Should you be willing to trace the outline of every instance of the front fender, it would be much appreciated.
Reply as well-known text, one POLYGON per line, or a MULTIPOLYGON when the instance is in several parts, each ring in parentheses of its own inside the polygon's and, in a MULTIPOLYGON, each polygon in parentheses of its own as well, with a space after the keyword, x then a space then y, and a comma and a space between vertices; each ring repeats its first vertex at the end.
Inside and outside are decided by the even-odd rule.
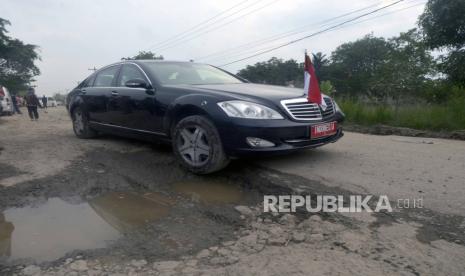
POLYGON ((178 98, 168 106, 163 121, 163 128, 166 133, 171 133, 171 129, 173 125, 183 118, 192 115, 198 115, 200 114, 206 116, 216 124, 223 122, 229 118, 220 108, 216 103, 223 101, 213 95, 189 94, 178 98))

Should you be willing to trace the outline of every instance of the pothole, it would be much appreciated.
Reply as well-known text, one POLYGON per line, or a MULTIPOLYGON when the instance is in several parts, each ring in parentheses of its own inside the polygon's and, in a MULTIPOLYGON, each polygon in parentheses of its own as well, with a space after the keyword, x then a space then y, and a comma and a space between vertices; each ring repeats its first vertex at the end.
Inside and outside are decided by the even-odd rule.
POLYGON ((110 225, 120 233, 128 233, 135 228, 140 227, 148 223, 156 221, 168 215, 171 207, 175 202, 164 196, 157 193, 145 193, 141 195, 133 193, 127 193, 119 192, 117 193, 112 193, 90 200, 88 203, 95 213, 99 215, 104 221, 110 225))
POLYGON ((88 203, 72 204, 58 198, 50 198, 45 202, 37 206, 32 206, 8 209, 3 213, 5 218, 0 231, 0 255, 5 256, 7 260, 28 259, 32 259, 36 261, 50 261, 58 258, 73 250, 85 250, 106 247, 106 241, 118 239, 120 235, 118 231, 110 225, 97 213, 93 209, 88 203))
MULTIPOLYGON (((125 235, 130 235, 134 232, 169 215, 172 207, 178 203, 173 199, 156 192, 147 192, 140 194, 133 192, 112 192, 81 203, 75 203, 72 199, 50 198, 42 202, 19 208, 9 208, 0 214, 0 255, 8 260, 27 259, 38 261, 51 261, 57 259, 74 250, 87 250, 107 247, 111 241, 115 241, 125 235)), ((166 239, 166 244, 173 243, 170 239, 166 239)), ((187 180, 183 185, 190 185, 187 180)))
POLYGON ((98 154, 90 153, 86 157, 58 175, 36 180, 5 189, 0 196, 0 265, 11 265, 35 263, 51 263, 79 255, 84 256, 107 256, 124 259, 139 257, 150 259, 170 258, 192 253, 234 238, 234 233, 243 223, 234 209, 234 205, 255 205, 260 199, 260 192, 251 188, 245 179, 225 176, 200 177, 185 173, 178 167, 172 166, 170 162, 156 163, 157 157, 150 153, 133 153, 99 152, 98 154), (156 170, 142 166, 134 167, 130 170, 136 157, 150 164, 157 164, 156 170))
POLYGON ((175 182, 173 186, 176 192, 183 194, 191 198, 191 200, 208 204, 217 203, 238 203, 242 201, 245 196, 242 189, 233 182, 223 178, 218 178, 216 179, 212 179, 208 181, 203 181, 199 180, 195 181, 181 181, 176 183, 175 182))

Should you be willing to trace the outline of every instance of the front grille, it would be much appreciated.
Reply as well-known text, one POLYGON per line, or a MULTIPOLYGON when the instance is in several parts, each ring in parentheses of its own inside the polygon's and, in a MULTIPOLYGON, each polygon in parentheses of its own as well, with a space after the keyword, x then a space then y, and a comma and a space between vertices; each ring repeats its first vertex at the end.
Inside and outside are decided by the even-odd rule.
POLYGON ((326 118, 332 116, 334 113, 334 108, 333 101, 329 98, 325 97, 323 98, 327 106, 326 110, 321 110, 323 118, 326 118))
POLYGON ((321 110, 318 104, 308 102, 307 98, 302 98, 285 100, 281 101, 282 104, 285 109, 294 119, 299 120, 320 120, 333 115, 334 113, 334 107, 331 99, 324 97, 327 107, 325 111, 321 110))
POLYGON ((321 120, 322 118, 320 110, 317 104, 313 103, 309 103, 306 98, 298 98, 300 99, 282 100, 282 104, 286 110, 294 119, 301 120, 321 120))

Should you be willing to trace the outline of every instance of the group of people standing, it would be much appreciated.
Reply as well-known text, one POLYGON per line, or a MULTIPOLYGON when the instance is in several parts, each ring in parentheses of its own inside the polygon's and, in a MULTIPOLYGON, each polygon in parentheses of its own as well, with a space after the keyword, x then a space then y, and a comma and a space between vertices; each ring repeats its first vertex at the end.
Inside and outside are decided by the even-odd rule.
POLYGON ((38 108, 47 108, 47 97, 44 95, 41 100, 36 96, 34 87, 33 89, 31 86, 28 90, 27 94, 23 99, 19 99, 15 96, 12 97, 12 102, 14 109, 16 113, 21 114, 20 107, 19 109, 20 102, 18 101, 23 101, 22 103, 27 107, 28 113, 29 116, 32 121, 36 120, 36 122, 39 118, 38 108))

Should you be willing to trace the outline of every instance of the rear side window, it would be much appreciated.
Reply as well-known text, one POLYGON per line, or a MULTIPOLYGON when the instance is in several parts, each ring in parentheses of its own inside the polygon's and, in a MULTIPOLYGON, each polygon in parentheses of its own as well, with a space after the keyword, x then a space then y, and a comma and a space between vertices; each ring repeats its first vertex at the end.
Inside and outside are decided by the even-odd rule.
POLYGON ((125 64, 122 68, 119 79, 118 84, 118 86, 124 86, 127 81, 135 79, 139 79, 147 81, 144 75, 139 68, 138 68, 134 65, 129 64, 125 64))
POLYGON ((97 74, 94 83, 93 87, 109 87, 113 86, 113 80, 115 79, 119 66, 114 66, 104 69, 97 74))

